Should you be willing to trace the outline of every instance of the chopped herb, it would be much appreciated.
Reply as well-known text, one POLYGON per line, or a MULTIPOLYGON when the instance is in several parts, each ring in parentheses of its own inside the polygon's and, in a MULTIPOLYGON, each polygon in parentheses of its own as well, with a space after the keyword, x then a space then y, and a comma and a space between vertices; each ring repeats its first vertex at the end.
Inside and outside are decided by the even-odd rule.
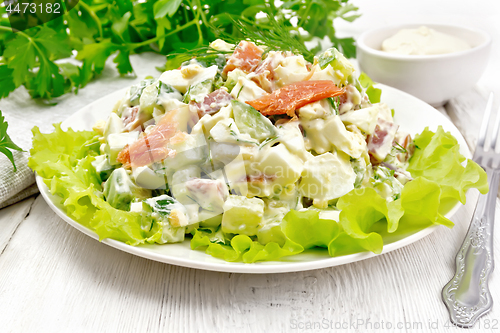
POLYGON ((407 153, 407 149, 406 149, 397 142, 395 140, 391 149, 391 153, 395 153, 393 152, 400 153, 407 153))
POLYGON ((390 181, 390 179, 394 177, 394 170, 393 170, 381 165, 377 166, 373 176, 373 179, 372 184, 375 186, 390 181))
POLYGON ((237 97, 238 99, 240 95, 240 94, 244 87, 243 85, 238 92, 237 97))
MULTIPOLYGON (((230 130, 230 135, 234 137, 235 138, 237 142, 248 143, 252 144, 256 144, 256 143, 252 141, 244 140, 239 139, 239 138, 236 132, 232 130, 230 130)), ((232 124, 229 125, 229 126, 230 127, 232 124)))
POLYGON ((327 65, 334 61, 336 57, 336 54, 330 50, 330 51, 325 52, 319 57, 318 62, 319 64, 321 69, 323 69, 327 67, 327 65))
POLYGON ((132 86, 129 91, 130 95, 130 105, 134 106, 139 104, 140 97, 145 87, 153 83, 153 80, 149 79, 147 79, 142 81, 137 85, 132 86))
POLYGON ((190 199, 201 207, 200 203, 194 198, 188 195, 185 196, 190 199))
POLYGON ((196 62, 197 62, 201 65, 206 68, 216 65, 218 68, 218 70, 222 72, 223 69, 226 64, 226 59, 224 55, 220 54, 220 51, 215 51, 218 53, 214 54, 209 54, 203 55, 196 57, 196 62))
POLYGON ((328 101, 332 108, 334 113, 334 115, 339 115, 340 99, 339 97, 330 97, 329 96, 328 101))
POLYGON ((172 93, 176 91, 177 90, 170 85, 170 84, 165 83, 161 81, 159 81, 158 90, 158 94, 162 94, 161 93, 167 94, 172 93))
POLYGON ((259 146, 259 150, 260 150, 266 145, 277 140, 278 138, 278 136, 276 136, 274 137, 265 139, 259 146))

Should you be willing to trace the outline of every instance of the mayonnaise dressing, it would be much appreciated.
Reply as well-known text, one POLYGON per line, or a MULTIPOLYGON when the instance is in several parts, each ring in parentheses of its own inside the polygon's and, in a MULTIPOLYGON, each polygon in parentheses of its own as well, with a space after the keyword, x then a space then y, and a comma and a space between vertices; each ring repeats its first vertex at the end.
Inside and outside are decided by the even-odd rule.
POLYGON ((457 37, 434 30, 425 26, 422 26, 416 29, 402 29, 394 35, 382 42, 382 51, 398 54, 407 55, 434 55, 458 52, 472 48, 465 41, 457 37))

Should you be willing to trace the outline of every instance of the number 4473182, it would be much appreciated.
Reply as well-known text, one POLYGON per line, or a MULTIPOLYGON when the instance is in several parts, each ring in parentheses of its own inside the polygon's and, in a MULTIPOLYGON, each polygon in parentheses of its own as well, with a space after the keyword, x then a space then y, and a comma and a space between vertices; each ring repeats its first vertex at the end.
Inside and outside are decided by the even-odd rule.
POLYGON ((57 14, 61 13, 61 3, 53 3, 49 2, 45 3, 38 3, 40 4, 25 2, 21 3, 9 3, 5 11, 10 15, 16 13, 20 14, 21 13, 26 13, 28 12, 32 14, 40 13, 57 13, 57 14))

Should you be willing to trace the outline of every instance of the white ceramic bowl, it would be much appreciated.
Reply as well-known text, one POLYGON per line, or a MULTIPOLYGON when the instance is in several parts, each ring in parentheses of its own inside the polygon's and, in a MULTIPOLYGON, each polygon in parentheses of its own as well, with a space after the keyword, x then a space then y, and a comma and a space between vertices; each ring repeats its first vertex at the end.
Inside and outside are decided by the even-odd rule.
POLYGON ((486 33, 480 30, 453 25, 443 24, 402 24, 379 28, 367 31, 360 36, 357 41, 357 57, 360 69, 369 75, 373 80, 405 91, 417 97, 434 106, 439 106, 444 104, 450 99, 472 88, 481 76, 487 64, 491 46, 491 37, 486 33), (381 50, 382 41, 393 35, 401 29, 408 28, 417 28, 423 25, 440 32, 455 36, 466 41, 472 48, 464 51, 439 55, 401 55, 388 53, 381 50))

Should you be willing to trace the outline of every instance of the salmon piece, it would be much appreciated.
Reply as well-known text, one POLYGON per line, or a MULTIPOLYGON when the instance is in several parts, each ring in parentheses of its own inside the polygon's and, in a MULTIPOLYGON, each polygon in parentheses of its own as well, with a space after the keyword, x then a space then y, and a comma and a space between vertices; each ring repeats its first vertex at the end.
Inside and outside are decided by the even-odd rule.
POLYGON ((235 49, 233 53, 229 58, 223 70, 223 74, 225 75, 229 72, 237 68, 241 69, 243 71, 248 74, 254 70, 258 66, 262 59, 263 49, 255 45, 254 43, 245 41, 241 41, 235 49))
POLYGON ((122 163, 123 167, 128 168, 130 168, 130 152, 129 145, 126 145, 119 153, 117 156, 117 161, 121 163, 122 163))
POLYGON ((172 138, 178 133, 179 121, 178 119, 180 111, 178 110, 172 110, 164 116, 150 132, 141 137, 130 145, 124 148, 118 155, 117 160, 121 163, 126 166, 138 167, 148 165, 154 162, 160 161, 166 158, 174 152, 166 146, 172 138))
POLYGON ((286 114, 291 117, 295 117, 295 110, 305 105, 325 98, 338 96, 344 93, 344 90, 339 88, 330 80, 318 80, 314 81, 303 81, 290 84, 274 91, 272 93, 255 100, 245 102, 261 112, 264 116, 286 114))

